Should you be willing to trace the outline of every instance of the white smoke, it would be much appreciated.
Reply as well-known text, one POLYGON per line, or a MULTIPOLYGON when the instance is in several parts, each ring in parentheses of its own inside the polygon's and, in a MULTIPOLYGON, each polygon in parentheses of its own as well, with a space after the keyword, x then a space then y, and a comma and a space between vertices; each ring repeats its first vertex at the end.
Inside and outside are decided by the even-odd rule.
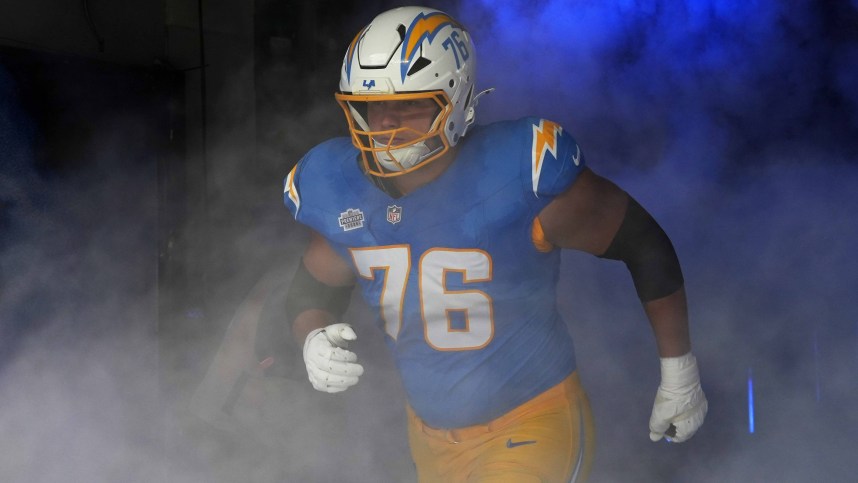
MULTIPOLYGON (((673 240, 683 264, 690 304, 693 340, 710 406, 709 418, 696 437, 684 445, 651 444, 646 426, 658 378, 655 344, 623 265, 572 252, 565 254, 559 301, 576 341, 580 371, 594 406, 599 442, 591 481, 849 481, 855 472, 858 347, 858 313, 853 294, 858 275, 851 253, 858 239, 855 144, 846 137, 858 121, 853 83, 856 45, 832 43, 822 37, 819 12, 809 2, 786 8, 779 2, 752 2, 732 16, 729 2, 686 2, 674 9, 661 2, 588 2, 578 5, 543 0, 535 10, 530 3, 461 2, 454 10, 472 31, 480 60, 480 85, 499 89, 481 101, 478 123, 530 114, 553 118, 574 134, 594 171, 609 175, 656 216, 673 240), (755 387, 755 432, 750 435, 747 395, 749 368, 755 387), (817 95, 830 88, 844 104, 832 107, 817 95), (831 77, 813 76, 825 66, 831 77)), ((218 262, 206 319, 209 341, 159 338, 155 276, 157 203, 154 170, 128 167, 127 154, 148 152, 146 146, 122 146, 107 132, 91 154, 100 157, 95 169, 65 177, 45 177, 25 161, 2 173, 2 237, 0 309, 2 360, 0 371, 0 481, 411 481, 413 474, 405 434, 403 393, 379 331, 360 302, 349 311, 359 336, 355 349, 368 371, 360 384, 339 397, 315 393, 304 379, 300 359, 285 357, 283 373, 253 378, 234 405, 232 426, 220 428, 199 419, 186 407, 229 324, 256 282, 272 270, 281 270, 282 282, 265 297, 259 322, 277 323, 285 282, 302 249, 305 235, 280 203, 280 182, 292 160, 255 164, 244 148, 215 137, 217 159, 226 160, 211 182, 218 262), (186 372, 165 375, 165 353, 188 360, 186 372), (163 385, 182 389, 164 398, 163 385), (218 205, 238 200, 238 208, 218 205)), ((329 95, 258 130, 277 129, 297 156, 342 117, 329 95)), ((135 130, 133 118, 116 120, 116 130, 135 130)), ((221 103, 243 95, 226 85, 221 103)), ((259 146, 272 159, 278 155, 270 146, 259 146)), ((317 77, 339 75, 337 66, 317 77)))

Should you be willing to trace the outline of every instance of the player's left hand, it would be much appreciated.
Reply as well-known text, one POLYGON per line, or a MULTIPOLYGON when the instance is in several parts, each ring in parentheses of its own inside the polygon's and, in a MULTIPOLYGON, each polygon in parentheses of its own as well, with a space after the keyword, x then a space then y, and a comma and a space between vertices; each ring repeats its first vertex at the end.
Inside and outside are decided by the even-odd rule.
POLYGON ((663 437, 671 442, 683 442, 691 438, 703 422, 708 409, 708 403, 701 387, 698 367, 695 357, 690 352, 684 356, 661 358, 661 383, 658 389, 649 424, 651 441, 658 441, 663 437))

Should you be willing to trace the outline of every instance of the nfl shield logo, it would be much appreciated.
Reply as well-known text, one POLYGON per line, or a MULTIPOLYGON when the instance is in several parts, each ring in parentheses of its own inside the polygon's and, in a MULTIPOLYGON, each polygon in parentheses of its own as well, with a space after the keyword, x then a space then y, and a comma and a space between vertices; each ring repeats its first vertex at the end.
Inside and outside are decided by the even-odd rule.
POLYGON ((395 224, 401 221, 402 213, 402 208, 393 204, 392 206, 388 206, 387 211, 387 221, 392 224, 395 224))

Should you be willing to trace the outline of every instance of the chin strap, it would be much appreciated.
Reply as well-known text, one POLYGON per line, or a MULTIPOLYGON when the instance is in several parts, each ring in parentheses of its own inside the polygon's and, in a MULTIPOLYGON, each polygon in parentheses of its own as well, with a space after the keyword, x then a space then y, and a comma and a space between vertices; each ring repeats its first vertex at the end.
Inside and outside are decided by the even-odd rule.
POLYGON ((492 87, 484 90, 478 93, 474 98, 468 110, 465 121, 467 126, 473 123, 475 118, 475 109, 478 104, 479 99, 484 95, 488 94, 494 91, 496 89, 492 87))
POLYGON ((484 90, 480 92, 474 97, 473 106, 477 106, 479 98, 484 95, 493 92, 496 88, 492 87, 484 90))
MULTIPOLYGON (((400 168, 399 170, 408 170, 413 168, 425 159, 439 150, 429 150, 425 140, 401 148, 389 149, 389 152, 375 152, 376 158, 383 168, 388 170, 397 171, 396 166, 400 168)), ((383 144, 373 141, 377 147, 386 147, 383 144)))

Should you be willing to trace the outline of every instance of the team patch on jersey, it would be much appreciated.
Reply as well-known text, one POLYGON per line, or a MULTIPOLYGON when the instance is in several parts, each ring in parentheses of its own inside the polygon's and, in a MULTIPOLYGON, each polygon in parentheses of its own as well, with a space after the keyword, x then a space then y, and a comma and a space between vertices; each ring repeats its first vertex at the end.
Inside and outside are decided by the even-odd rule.
POLYGON ((345 232, 364 227, 364 213, 359 209, 348 208, 347 211, 341 213, 338 219, 340 228, 341 226, 345 232))
POLYGON ((387 207, 387 221, 392 224, 395 224, 400 222, 402 218, 402 208, 396 205, 392 205, 387 207))
POLYGON ((533 129, 532 154, 532 184, 534 193, 537 193, 538 189, 540 175, 545 161, 546 154, 549 153, 556 159, 558 155, 558 141, 562 131, 562 127, 552 121, 541 119, 538 125, 534 124, 533 129))

